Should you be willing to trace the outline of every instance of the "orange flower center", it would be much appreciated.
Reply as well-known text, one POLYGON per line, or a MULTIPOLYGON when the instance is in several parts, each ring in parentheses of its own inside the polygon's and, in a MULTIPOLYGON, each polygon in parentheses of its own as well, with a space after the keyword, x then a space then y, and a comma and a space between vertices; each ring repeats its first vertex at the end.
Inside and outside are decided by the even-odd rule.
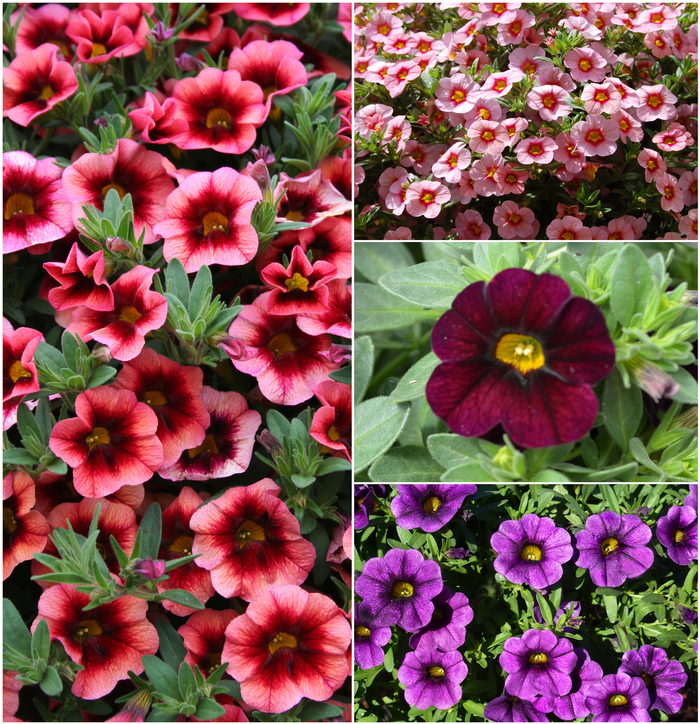
POLYGON ((298 289, 304 292, 308 292, 308 287, 309 283, 308 279, 304 277, 300 273, 295 272, 291 278, 285 280, 285 284, 289 292, 298 289))
POLYGON ((272 351, 276 358, 279 358, 282 354, 294 352, 298 348, 287 333, 280 333, 273 336, 273 337, 268 344, 268 348, 272 351))
POLYGON ((513 174, 509 174, 506 178, 506 182, 511 184, 516 182, 517 180, 516 176, 513 174))
MULTIPOLYGON (((506 334, 498 342, 495 353, 496 359, 511 365, 517 370, 524 374, 533 370, 541 368, 545 362, 544 354, 541 345, 538 340, 532 337, 518 334, 506 334)), ((513 215, 507 220, 512 222, 513 215)), ((518 215, 516 220, 521 221, 518 215)))
POLYGON ((537 67, 532 61, 528 60, 521 66, 521 70, 528 75, 530 75, 537 71, 537 67))
POLYGON ((427 513, 431 514, 435 514, 441 505, 442 504, 439 498, 435 496, 431 496, 425 500, 422 507, 427 513))
POLYGON ((75 640, 82 644, 85 640, 91 636, 97 636, 103 633, 103 630, 99 624, 93 619, 87 619, 79 622, 77 629, 74 636, 75 640))
POLYGON ((500 92, 501 91, 507 86, 507 82, 503 79, 499 79, 495 82, 494 86, 494 89, 500 92))
POLYGON ((366 72, 368 68, 368 64, 364 61, 361 61, 356 67, 356 72, 361 73, 362 73, 366 72))
POLYGON ((168 404, 168 400, 161 391, 147 391, 144 396, 143 402, 151 407, 151 408, 168 404))
POLYGON ((673 145, 676 143, 676 139, 673 137, 668 136, 663 139, 663 142, 667 145, 673 145))
POLYGON ((16 360, 10 367, 9 374, 11 379, 14 384, 21 378, 32 378, 32 373, 23 367, 20 360, 16 360))
POLYGON ((180 554, 183 556, 188 556, 192 554, 193 537, 186 535, 181 535, 168 547, 169 551, 180 554))
POLYGON ((510 32, 515 35, 519 34, 521 31, 521 24, 517 22, 513 24, 512 24, 510 28, 510 32))
POLYGON ((142 315, 135 307, 131 306, 127 306, 122 309, 118 320, 128 322, 132 324, 136 322, 142 315))
POLYGON ((418 46, 418 50, 423 53, 429 52, 431 48, 431 44, 424 40, 420 42, 418 46))
POLYGON ((402 68, 397 74, 399 79, 401 80, 405 80, 408 74, 408 70, 404 68, 402 68))
POLYGON ((517 224, 521 221, 521 217, 519 215, 515 214, 511 214, 508 218, 508 222, 510 223, 517 224))
POLYGON ((13 533, 17 528, 17 523, 12 510, 8 507, 3 507, 3 523, 5 528, 9 533, 13 533))
POLYGON ((570 232, 565 232, 562 236, 561 238, 563 239, 570 240, 574 239, 574 235, 570 232))
POLYGON ((215 441, 211 433, 207 433, 202 444, 194 448, 187 450, 189 458, 192 459, 201 453, 205 452, 212 453, 218 453, 219 451, 215 441))
POLYGON ((663 104, 663 100, 657 95, 653 95, 649 97, 647 102, 651 107, 655 109, 659 106, 663 104))
POLYGON ((109 432, 106 428, 100 427, 96 427, 86 439, 88 446, 91 451, 98 445, 103 444, 110 444, 110 439, 109 432))
POLYGON ((223 108, 213 108, 207 114, 205 124, 207 128, 219 127, 227 129, 230 129, 232 120, 230 113, 223 108))
POLYGON ((297 638, 293 635, 288 633, 280 632, 271 640, 268 647, 271 654, 275 654, 280 648, 298 648, 298 643, 297 638))
POLYGON ((264 529, 259 525, 253 521, 247 520, 238 528, 237 535, 237 540, 239 548, 242 549, 251 541, 263 541, 266 539, 264 529))
POLYGON ((556 99, 550 96, 543 98, 543 105, 548 108, 550 108, 554 106, 556 102, 556 99))
POLYGON ((650 18, 651 22, 652 22, 656 24, 660 24, 664 22, 664 15, 661 13, 653 13, 650 18))
POLYGON ((214 230, 224 233, 228 231, 228 218, 221 213, 216 211, 206 213, 202 220, 204 236, 208 236, 214 230))
POLYGON ((541 147, 536 145, 534 145, 530 147, 529 152, 530 154, 535 156, 540 155, 544 152, 543 151, 541 147))
POLYGON ((17 214, 21 214, 34 215, 34 207, 32 199, 28 195, 21 193, 17 193, 10 196, 6 203, 4 217, 7 221, 17 214))
POLYGON ((122 200, 126 194, 126 192, 123 187, 117 184, 111 183, 102 188, 101 192, 104 200, 106 197, 109 191, 113 189, 116 190, 119 196, 120 200, 122 200))
POLYGON ((335 442, 340 439, 342 435, 341 434, 334 425, 331 425, 330 429, 328 430, 327 434, 330 439, 335 442))
POLYGON ((106 560, 107 556, 107 552, 102 544, 98 542, 97 544, 96 542, 96 549, 98 553, 103 560, 106 560))

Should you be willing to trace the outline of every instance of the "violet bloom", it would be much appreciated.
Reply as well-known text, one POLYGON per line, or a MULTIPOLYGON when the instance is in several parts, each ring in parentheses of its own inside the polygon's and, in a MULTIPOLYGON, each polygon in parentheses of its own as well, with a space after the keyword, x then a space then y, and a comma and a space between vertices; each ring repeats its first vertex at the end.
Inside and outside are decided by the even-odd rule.
POLYGON ((688 677, 681 663, 675 660, 669 660, 665 650, 648 645, 642 645, 639 650, 629 650, 623 654, 618 673, 626 674, 632 677, 640 677, 646 685, 651 703, 650 708, 660 710, 673 715, 681 710, 683 698, 679 691, 686 684, 688 677))
POLYGON ((554 633, 548 630, 528 629, 521 638, 513 637, 505 641, 504 650, 499 659, 501 666, 508 674, 505 685, 511 695, 531 699, 538 694, 555 697, 567 695, 572 689, 571 673, 575 667, 577 660, 572 643, 566 639, 558 639, 554 633))
MULTIPOLYGON (((570 602, 562 601, 553 618, 555 625, 561 615, 568 615, 569 609, 573 604, 572 616, 569 620, 570 626, 563 627, 561 631, 568 632, 575 632, 576 628, 580 627, 581 623, 580 615, 581 607, 580 602, 574 601, 570 602)), ((540 624, 544 624, 544 620, 541 613, 539 605, 535 605, 533 609, 533 614, 536 621, 540 624)))
POLYGON ((466 627, 473 619, 474 613, 465 594, 457 592, 453 594, 447 586, 443 586, 441 593, 433 599, 434 609, 430 622, 418 632, 410 637, 409 643, 412 649, 439 649, 443 651, 450 651, 455 650, 464 644, 466 635, 466 627))
POLYGON ((527 514, 519 521, 504 521, 491 538, 491 547, 499 554, 494 563, 494 569, 512 583, 526 583, 534 588, 543 589, 558 581, 563 576, 562 564, 570 560, 573 555, 570 534, 547 517, 541 518, 534 514, 527 514))
POLYGON ((436 532, 452 519, 467 496, 476 493, 477 485, 469 484, 398 484, 398 494, 391 503, 391 508, 396 518, 398 526, 407 530, 418 528, 431 533, 436 532))
POLYGON ((374 617, 367 606, 362 604, 355 604, 354 629, 354 655, 357 666, 362 670, 370 669, 383 663, 385 654, 381 647, 385 645, 390 641, 392 633, 389 626, 376 626, 374 617))
POLYGON ((537 697, 532 701, 523 699, 509 694, 504 687, 504 695, 495 699, 487 704, 484 710, 484 717, 495 722, 548 722, 549 720, 544 713, 542 713, 536 709, 536 704, 541 697, 537 697))
POLYGON ((365 564, 363 572, 357 579, 355 589, 374 616, 376 626, 390 626, 397 624, 408 632, 417 632, 430 621, 434 610, 433 600, 443 589, 440 567, 435 561, 425 560, 421 553, 415 550, 392 549, 382 558, 372 558, 365 564))
POLYGON ((398 671, 398 680, 406 686, 405 697, 408 704, 419 709, 426 709, 432 706, 442 710, 448 709, 458 703, 462 697, 461 682, 467 677, 468 669, 461 653, 457 651, 441 652, 436 650, 421 649, 408 653, 398 671))
POLYGON ((684 505, 693 507, 697 512, 698 508, 698 484, 689 484, 690 491, 689 495, 684 499, 684 505))
POLYGON ((698 538, 697 511, 689 505, 683 506, 672 506, 664 517, 660 518, 657 525, 657 538, 667 550, 668 556, 676 563, 680 565, 691 565, 692 561, 698 559, 698 538))
POLYGON ((364 528, 369 524, 369 515, 372 511, 373 505, 373 495, 371 487, 367 485, 359 485, 355 487, 355 504, 354 527, 357 531, 364 528))
POLYGON ((648 710, 650 700, 644 681, 639 677, 632 678, 624 673, 605 675, 600 682, 590 687, 585 697, 585 703, 589 710, 594 716, 593 722, 627 722, 631 721, 644 722, 652 721, 648 710))
POLYGON ((584 529, 575 534, 578 555, 576 563, 579 567, 590 569, 591 579, 597 586, 614 587, 621 585, 626 579, 638 577, 651 567, 654 557, 653 551, 645 545, 651 538, 651 529, 635 515, 619 515, 609 510, 602 513, 592 515, 587 518, 584 529))

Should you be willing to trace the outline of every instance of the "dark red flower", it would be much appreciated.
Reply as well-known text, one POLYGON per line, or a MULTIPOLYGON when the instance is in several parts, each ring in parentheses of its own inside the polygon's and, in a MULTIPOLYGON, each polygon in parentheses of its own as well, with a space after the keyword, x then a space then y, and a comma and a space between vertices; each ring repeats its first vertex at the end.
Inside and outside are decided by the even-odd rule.
POLYGON ((470 285, 456 297, 450 310, 439 319, 432 333, 433 350, 442 361, 429 380, 426 392, 430 407, 453 431, 466 436, 482 436, 500 423, 516 445, 531 448, 559 445, 579 440, 591 429, 598 411, 598 400, 591 387, 608 376, 615 364, 615 349, 602 314, 592 302, 572 295, 566 281, 549 274, 538 275, 524 269, 506 269, 495 276, 488 285, 481 281, 470 285))
POLYGON ((140 141, 144 143, 165 144, 171 143, 179 136, 188 132, 189 127, 187 121, 181 118, 176 118, 177 104, 172 98, 167 98, 162 105, 152 93, 146 92, 143 98, 143 104, 134 110, 130 111, 128 115, 135 131, 140 132, 140 141))
POLYGON ((302 331, 312 335, 331 334, 350 339, 352 335, 351 317, 352 305, 352 293, 351 286, 347 284, 344 279, 333 279, 327 286, 329 297, 328 303, 329 309, 324 312, 311 314, 301 313, 297 318, 297 324, 302 331))
MULTIPOLYGON (((69 23, 78 17, 78 12, 56 3, 50 3, 36 7, 25 6, 24 13, 17 32, 15 43, 15 50, 17 55, 37 48, 46 43, 57 45, 66 61, 71 61, 73 56, 71 40, 67 36, 65 31, 69 23)), ((19 14, 19 10, 12 15, 12 24, 14 25, 19 14)))
MULTIPOLYGON (((216 39, 222 31, 224 22, 222 15, 230 11, 232 4, 228 3, 205 3, 205 9, 199 13, 194 21, 183 31, 179 33, 180 40, 188 40, 194 42, 199 42, 210 43, 216 39)), ((188 14, 187 18, 191 17, 202 5, 197 3, 188 14)), ((172 6, 177 7, 178 3, 173 3, 172 6)))
POLYGON ((349 200, 353 199, 352 172, 352 157, 343 158, 336 156, 327 156, 319 162, 319 169, 321 170, 323 178, 329 182, 349 200))
POLYGON ((246 20, 267 22, 272 25, 279 26, 287 26, 294 25, 306 15, 309 11, 310 7, 310 3, 268 3, 236 3, 234 8, 237 15, 246 20))
POLYGON ((329 450, 335 456, 351 461, 352 415, 351 386, 330 380, 319 384, 314 390, 314 394, 322 402, 322 407, 316 411, 309 431, 310 435, 329 450))
MULTIPOLYGON (((114 57, 124 57, 136 54, 141 50, 140 44, 136 42, 134 34, 120 13, 112 10, 105 10, 99 15, 89 9, 84 9, 79 12, 80 17, 69 24, 65 33, 77 44, 77 56, 83 63, 103 63, 114 57)), ((148 28, 145 18, 141 18, 146 26, 146 33, 148 28)))
POLYGON ((208 609, 193 612, 186 623, 178 629, 187 652, 185 659, 190 665, 199 667, 205 677, 210 675, 222 664, 221 657, 225 641, 225 632, 228 624, 240 614, 230 609, 220 611, 208 609))

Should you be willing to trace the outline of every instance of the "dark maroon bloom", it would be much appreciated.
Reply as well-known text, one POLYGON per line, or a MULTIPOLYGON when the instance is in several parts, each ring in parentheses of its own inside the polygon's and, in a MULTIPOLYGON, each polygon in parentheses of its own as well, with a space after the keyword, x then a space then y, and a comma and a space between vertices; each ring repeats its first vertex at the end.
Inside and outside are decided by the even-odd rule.
POLYGON ((680 692, 687 682, 688 677, 681 663, 675 660, 669 660, 666 652, 663 649, 644 644, 639 650, 630 650, 625 652, 622 657, 622 663, 617 672, 640 678, 646 683, 651 703, 650 708, 658 709, 669 714, 674 714, 680 711, 683 704, 683 697, 680 692))
POLYGON ((450 309, 437 321, 432 334, 433 350, 442 361, 429 380, 426 392, 430 407, 453 431, 465 436, 483 436, 500 423, 513 442, 523 447, 534 448, 563 444, 581 439, 592 427, 598 411, 598 400, 591 387, 601 381, 612 371, 615 360, 615 349, 602 314, 592 302, 572 295, 568 286, 561 278, 548 274, 538 275, 524 269, 506 269, 495 276, 488 285, 481 281, 470 285, 457 296, 450 309))
POLYGON ((693 561, 698 559, 698 537, 697 514, 696 510, 687 504, 683 506, 672 506, 666 515, 659 519, 657 526, 657 537, 667 550, 668 556, 676 563, 680 565, 691 565, 693 561))

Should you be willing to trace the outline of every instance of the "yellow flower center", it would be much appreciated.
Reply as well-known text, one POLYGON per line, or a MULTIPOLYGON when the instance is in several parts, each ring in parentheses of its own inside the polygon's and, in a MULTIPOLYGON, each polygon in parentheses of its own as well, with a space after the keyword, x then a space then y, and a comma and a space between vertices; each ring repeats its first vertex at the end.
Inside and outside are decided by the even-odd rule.
POLYGON ((397 73, 399 80, 405 80, 407 76, 408 72, 407 69, 403 68, 397 73))
POLYGON ((363 626, 359 625, 355 627, 355 632, 359 637, 363 638, 367 638, 371 636, 371 631, 363 626))
POLYGON ((604 540, 601 545, 601 551, 603 556, 607 556, 614 552, 614 551, 618 549, 619 545, 618 541, 611 537, 604 540))
POLYGON ((648 98, 648 103, 652 108, 656 109, 658 106, 663 104, 663 100, 657 95, 653 95, 648 98))
POLYGON ((608 100, 608 93, 602 90, 597 92, 595 96, 595 100, 599 102, 604 102, 608 100))
POLYGON ((264 100, 268 100, 266 99, 273 93, 277 92, 278 88, 274 85, 269 85, 264 88, 263 91, 264 100))
POLYGON ((209 662, 207 669, 207 675, 210 676, 221 664, 221 656, 222 652, 221 651, 217 652, 213 652, 210 657, 209 662))
POLYGON ((293 635, 288 633, 280 632, 271 640, 268 647, 271 654, 275 654, 280 648, 297 648, 298 644, 296 637, 293 635))
POLYGON ((485 108, 483 108, 479 111, 478 115, 481 119, 485 120, 489 120, 491 116, 490 112, 485 108))
POLYGON ((126 192, 123 187, 119 185, 114 183, 110 183, 102 188, 102 195, 104 200, 111 189, 116 190, 119 196, 120 200, 122 200, 126 194, 126 192))
POLYGON ((17 528, 17 523, 12 510, 8 507, 3 507, 3 523, 5 528, 9 533, 13 533, 17 528))
POLYGON ((653 681, 652 677, 645 673, 641 673, 643 674, 640 674, 640 679, 641 677, 647 686, 648 686, 653 683, 653 681))
POLYGON ((677 140, 673 137, 668 136, 663 139, 664 144, 671 146, 675 144, 677 140))
POLYGON ((624 695, 620 694, 615 694, 609 698, 609 705, 613 707, 624 706, 628 704, 628 700, 624 695))
POLYGON ((513 174, 509 174, 506 178, 506 182, 510 184, 515 183, 517 180, 516 176, 513 174))
POLYGON ((32 378, 32 373, 23 367, 20 360, 17 360, 10 365, 9 375, 13 383, 15 383, 21 378, 32 378))
POLYGON ((442 504, 439 498, 435 496, 430 496, 432 497, 427 498, 422 507, 427 513, 431 514, 435 514, 441 505, 442 504))
POLYGON ((654 24, 659 24, 663 23, 664 19, 664 15, 661 13, 654 13, 656 14, 652 14, 650 18, 651 22, 656 23, 654 24))
POLYGON ((93 619, 80 621, 74 637, 79 643, 83 643, 89 636, 97 636, 103 633, 103 630, 99 624, 93 619))
POLYGON ((168 403, 168 399, 159 391, 147 391, 144 396, 143 402, 153 408, 154 407, 166 405, 168 403))
POLYGON ((431 678, 445 678, 445 673, 444 669, 438 666, 432 666, 428 669, 428 673, 431 678))
POLYGON ((204 236, 208 236, 214 230, 226 233, 228 227, 228 218, 219 212, 213 211, 206 213, 202 220, 204 236))
POLYGON ((498 15, 502 14, 505 10, 505 5, 500 3, 497 3, 494 7, 493 12, 498 15))
POLYGON ((231 128, 232 117, 224 108, 213 108, 207 114, 205 124, 207 128, 218 127, 227 129, 231 128))
POLYGON ((42 100, 47 101, 53 97, 54 93, 50 85, 46 85, 42 90, 37 100, 42 100))
POLYGON ((459 161, 459 157, 455 155, 451 155, 449 159, 448 164, 452 169, 456 168, 459 161))
POLYGON ((548 108, 552 108, 556 103, 556 99, 550 96, 543 98, 542 102, 544 106, 548 108))
POLYGON ((511 214, 508 218, 508 222, 513 224, 517 224, 521 221, 521 217, 519 215, 515 214, 511 214))
POLYGON ((624 118, 620 120, 619 126, 623 131, 627 131, 630 127, 629 123, 628 123, 624 118))
POLYGON ((264 529, 259 525, 253 521, 247 520, 238 528, 237 535, 238 548, 243 549, 246 545, 252 541, 262 541, 266 540, 264 529))
POLYGON ((561 238, 563 239, 570 240, 574 239, 574 235, 570 232, 568 232, 568 231, 564 233, 561 238))
POLYGON ((586 140, 593 143, 596 143, 602 140, 602 135, 597 131, 593 130, 588 133, 586 137, 586 140))
POLYGON ((544 152, 543 151, 541 147, 537 145, 534 145, 529 148, 529 153, 535 156, 540 155, 544 152))
POLYGON ((342 435, 341 434, 334 425, 331 425, 331 426, 327 433, 328 437, 334 442, 340 439, 342 435))
POLYGON ((298 273, 294 273, 291 279, 285 279, 285 284, 289 292, 298 289, 304 292, 308 292, 308 287, 309 283, 308 279, 304 277, 298 273))
POLYGON ((657 167, 657 165, 653 158, 652 160, 650 157, 647 162, 647 168, 650 170, 655 170, 657 167))
POLYGON ((272 351, 276 358, 279 358, 282 354, 294 352, 298 348, 287 333, 279 333, 272 338, 267 347, 272 351))
POLYGON ((107 54, 107 48, 103 45, 98 43, 94 43, 91 51, 90 58, 95 58, 95 57, 107 54))
POLYGON ((409 598, 413 596, 414 592, 414 588, 410 583, 406 582, 397 582, 393 587, 391 592, 392 598, 409 598))
POLYGON ((675 543, 679 543, 684 540, 685 536, 684 532, 680 529, 676 529, 673 533, 673 540, 675 543))
POLYGON ((377 31, 378 33, 386 36, 389 34, 390 30, 390 26, 386 24, 381 24, 383 25, 378 26, 377 31))
POLYGON ((427 41, 424 40, 420 42, 418 46, 418 50, 423 53, 429 52, 431 48, 431 44, 427 41))
POLYGON ((89 449, 92 451, 97 445, 110 443, 110 438, 109 431, 102 427, 96 427, 86 439, 89 449))
POLYGON ((517 23, 512 24, 510 28, 510 32, 515 35, 519 34, 521 31, 521 24, 516 22, 517 23))
POLYGON ((494 89, 500 92, 501 91, 507 86, 507 84, 506 80, 502 79, 498 79, 495 83, 494 85, 494 89))
POLYGON ((105 548, 101 543, 97 542, 96 545, 96 549, 100 556, 105 561, 107 557, 107 553, 105 548))
POLYGON ((657 38, 655 42, 655 45, 660 48, 664 47, 664 43, 662 39, 661 38, 657 38))
POLYGON ((285 216, 286 219, 293 222, 299 222, 303 221, 304 217, 303 213, 299 210, 290 210, 285 216))
POLYGON ((142 315, 135 307, 131 306, 127 306, 122 309, 118 320, 128 322, 132 324, 136 322, 142 315))
POLYGON ((428 191, 424 193, 421 197, 421 202, 427 205, 428 205, 434 202, 434 194, 428 191))
POLYGON ((10 196, 6 203, 4 217, 7 221, 17 214, 34 215, 34 207, 32 199, 28 195, 21 193, 17 193, 10 196))
POLYGON ((521 549, 520 555, 521 559, 526 560, 533 561, 537 561, 541 560, 542 556, 542 550, 537 546, 532 544, 528 544, 521 549))
POLYGON ((586 59, 584 59, 580 61, 579 68, 585 72, 588 71, 592 68, 592 65, 590 61, 586 59))
POLYGON ((180 554, 183 556, 188 556, 192 554, 193 537, 186 535, 181 535, 167 548, 172 552, 180 554))
POLYGON ((451 100, 456 103, 462 103, 465 99, 465 93, 458 89, 455 89, 451 97, 451 100))
POLYGON ((533 664, 545 664, 548 662, 548 658, 546 654, 542 652, 538 652, 540 653, 535 653, 531 654, 528 658, 528 663, 533 664))
POLYGON ((522 373, 541 368, 545 364, 545 360, 541 345, 535 338, 518 334, 506 334, 498 342, 495 353, 496 358, 509 364, 522 373))
POLYGON ((205 452, 214 453, 218 453, 219 451, 215 441, 211 433, 207 433, 202 444, 194 448, 187 450, 189 458, 192 459, 201 453, 205 452))
POLYGON ((490 141, 494 139, 494 135, 491 131, 487 130, 482 133, 482 140, 490 141))

